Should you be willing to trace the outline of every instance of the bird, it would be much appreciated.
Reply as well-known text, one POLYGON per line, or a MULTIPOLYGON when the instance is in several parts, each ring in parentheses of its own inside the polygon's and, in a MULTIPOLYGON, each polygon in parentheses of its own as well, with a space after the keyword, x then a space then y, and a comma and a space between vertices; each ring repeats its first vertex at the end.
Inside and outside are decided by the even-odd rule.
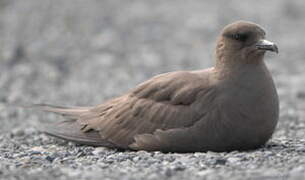
POLYGON ((39 130, 52 136, 83 145, 100 146, 117 149, 136 151, 142 150, 147 151, 176 152, 180 153, 191 152, 201 152, 212 151, 217 152, 244 151, 260 148, 270 139, 276 128, 279 117, 279 99, 273 79, 264 61, 264 56, 267 51, 278 53, 278 48, 276 44, 267 40, 265 30, 259 25, 252 22, 239 20, 224 27, 217 39, 214 56, 215 64, 211 68, 200 70, 167 72, 153 77, 120 96, 110 99, 99 105, 88 107, 65 107, 43 104, 34 105, 41 110, 56 113, 63 116, 64 120, 53 123, 44 124, 39 130))

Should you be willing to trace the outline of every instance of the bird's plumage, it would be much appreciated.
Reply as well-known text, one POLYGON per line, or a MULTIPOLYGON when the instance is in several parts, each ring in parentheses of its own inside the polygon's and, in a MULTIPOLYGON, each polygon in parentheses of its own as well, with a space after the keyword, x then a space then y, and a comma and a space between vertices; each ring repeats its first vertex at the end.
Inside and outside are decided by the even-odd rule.
POLYGON ((59 113, 66 116, 69 120, 48 126, 45 130, 48 134, 82 144, 97 145, 126 149, 173 152, 211 151, 224 151, 250 149, 256 148, 262 145, 271 137, 278 120, 278 96, 271 76, 263 61, 264 50, 254 48, 254 44, 265 36, 264 32, 258 25, 247 22, 237 22, 226 27, 219 38, 216 49, 216 64, 214 68, 196 71, 184 71, 172 72, 156 76, 119 97, 111 99, 100 105, 84 108, 66 108, 47 106, 41 106, 43 110, 59 113), (242 39, 238 36, 248 36, 248 40, 242 39), (244 35, 235 35, 240 33, 244 35))

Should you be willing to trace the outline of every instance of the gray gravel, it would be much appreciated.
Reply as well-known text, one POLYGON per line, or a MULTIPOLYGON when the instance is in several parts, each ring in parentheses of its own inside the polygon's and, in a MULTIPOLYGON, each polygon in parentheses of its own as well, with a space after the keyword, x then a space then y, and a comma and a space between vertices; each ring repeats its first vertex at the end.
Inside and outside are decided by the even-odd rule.
POLYGON ((0 134, 0 179, 12 180, 29 179, 185 179, 275 179, 305 180, 305 40, 304 36, 305 26, 305 4, 303 0, 295 1, 278 0, 258 1, 225 1, 177 0, 173 1, 155 0, 63 0, 59 1, 45 0, 0 0, 0 134), (281 106, 280 120, 275 134, 266 146, 254 151, 244 152, 216 153, 212 152, 180 154, 173 153, 165 154, 158 152, 122 152, 110 149, 76 145, 52 138, 38 132, 36 127, 39 122, 52 122, 60 120, 58 116, 17 108, 13 104, 42 103, 85 106, 98 104, 109 98, 119 95, 152 76, 164 72, 184 69, 188 70, 208 67, 212 65, 214 42, 217 35, 224 25, 239 19, 255 21, 265 27, 269 39, 277 43, 280 49, 280 55, 267 54, 267 64, 274 77, 280 98, 281 106))

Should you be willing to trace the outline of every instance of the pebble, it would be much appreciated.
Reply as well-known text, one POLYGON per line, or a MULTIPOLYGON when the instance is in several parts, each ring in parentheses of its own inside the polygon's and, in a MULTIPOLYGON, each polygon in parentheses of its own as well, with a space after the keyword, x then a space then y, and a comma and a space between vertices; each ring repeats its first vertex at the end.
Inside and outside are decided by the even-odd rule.
POLYGON ((92 154, 97 156, 98 155, 104 155, 105 153, 106 151, 107 153, 108 148, 104 147, 98 147, 94 148, 94 150, 92 152, 92 154))
POLYGON ((220 159, 216 159, 215 164, 220 165, 225 165, 227 161, 226 159, 218 158, 220 159))
POLYGON ((45 159, 52 163, 56 157, 52 156, 49 156, 49 155, 45 157, 45 159))
POLYGON ((239 162, 240 162, 240 158, 234 157, 229 157, 227 160, 228 163, 235 164, 239 162))
POLYGON ((14 129, 11 131, 11 135, 14 136, 15 136, 19 137, 24 135, 25 134, 24 130, 20 129, 14 129))

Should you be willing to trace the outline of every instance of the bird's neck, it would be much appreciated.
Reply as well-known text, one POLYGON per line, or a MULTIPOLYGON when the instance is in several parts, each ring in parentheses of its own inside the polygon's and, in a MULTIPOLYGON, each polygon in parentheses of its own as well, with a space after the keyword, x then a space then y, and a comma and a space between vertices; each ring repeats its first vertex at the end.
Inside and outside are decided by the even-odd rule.
POLYGON ((265 64, 262 57, 261 59, 256 59, 252 61, 248 59, 246 60, 248 61, 238 62, 234 62, 234 59, 230 61, 226 60, 220 61, 216 61, 215 68, 216 74, 217 72, 218 79, 227 79, 225 78, 229 77, 231 78, 236 76, 236 77, 245 75, 250 73, 253 71, 258 70, 263 68, 264 69, 265 68, 265 64))

